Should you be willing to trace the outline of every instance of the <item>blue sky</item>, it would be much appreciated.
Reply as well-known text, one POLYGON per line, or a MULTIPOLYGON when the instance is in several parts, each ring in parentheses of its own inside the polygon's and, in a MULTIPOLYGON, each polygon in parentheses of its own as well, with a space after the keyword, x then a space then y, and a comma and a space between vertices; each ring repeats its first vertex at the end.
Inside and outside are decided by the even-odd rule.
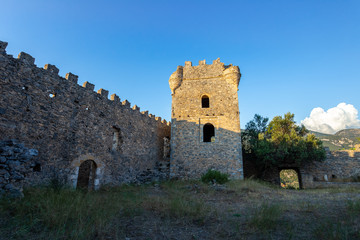
POLYGON ((206 59, 208 63, 219 57, 226 64, 239 65, 242 75, 239 88, 239 100, 241 128, 257 113, 271 118, 289 112, 295 113, 295 118, 298 123, 307 117, 314 108, 320 107, 325 110, 336 107, 340 103, 352 104, 356 110, 360 110, 360 1, 305 0, 263 1, 169 1, 106 1, 92 1, 56 0, 50 1, 30 0, 1 0, 0 29, 0 40, 9 42, 7 52, 16 56, 21 51, 29 53, 36 59, 35 63, 41 68, 47 63, 55 64, 60 70, 61 77, 70 72, 79 75, 79 84, 88 81, 95 84, 95 89, 103 88, 119 95, 122 100, 128 99, 132 104, 138 105, 141 109, 170 120, 171 102, 171 94, 168 84, 169 77, 178 65, 184 65, 184 61, 192 61, 196 66, 199 60, 206 59))

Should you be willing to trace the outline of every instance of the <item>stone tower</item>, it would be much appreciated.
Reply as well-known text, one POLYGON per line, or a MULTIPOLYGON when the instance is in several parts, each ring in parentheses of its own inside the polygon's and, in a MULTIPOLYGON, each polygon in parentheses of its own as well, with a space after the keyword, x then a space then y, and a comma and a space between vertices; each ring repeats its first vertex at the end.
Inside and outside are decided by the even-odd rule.
POLYGON ((178 66, 177 70, 170 76, 169 83, 172 93, 171 151, 170 172, 170 178, 198 178, 209 169, 215 169, 229 174, 231 178, 243 179, 243 167, 241 146, 240 125, 238 99, 238 86, 241 75, 238 66, 226 65, 220 62, 220 59, 215 59, 211 65, 206 64, 205 60, 199 62, 199 66, 192 66, 192 62, 185 62, 185 66, 178 66))

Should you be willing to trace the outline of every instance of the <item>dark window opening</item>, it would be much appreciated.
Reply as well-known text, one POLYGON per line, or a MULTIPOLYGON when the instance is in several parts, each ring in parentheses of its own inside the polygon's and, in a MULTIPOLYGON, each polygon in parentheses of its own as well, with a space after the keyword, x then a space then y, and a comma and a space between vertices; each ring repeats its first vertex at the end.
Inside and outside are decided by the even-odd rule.
POLYGON ((96 163, 92 160, 87 160, 83 162, 82 162, 79 168, 79 170, 77 182, 77 188, 80 189, 89 190, 93 190, 94 188, 95 179, 96 169, 96 163))
POLYGON ((123 142, 121 134, 121 131, 119 127, 113 126, 114 131, 113 133, 112 150, 112 151, 116 151, 120 152, 122 143, 123 142))
POLYGON ((209 108, 210 103, 209 102, 209 97, 206 95, 205 94, 202 98, 202 108, 209 108))
POLYGON ((38 163, 37 162, 33 168, 33 171, 36 172, 40 172, 41 170, 41 165, 38 163))
POLYGON ((213 142, 215 139, 215 129, 213 125, 209 123, 208 123, 204 125, 203 130, 203 142, 213 142))

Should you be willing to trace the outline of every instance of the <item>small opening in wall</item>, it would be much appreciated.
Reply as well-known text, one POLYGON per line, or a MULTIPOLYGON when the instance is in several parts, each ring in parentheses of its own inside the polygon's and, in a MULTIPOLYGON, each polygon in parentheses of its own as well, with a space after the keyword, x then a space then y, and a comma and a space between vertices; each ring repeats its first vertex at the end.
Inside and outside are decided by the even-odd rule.
POLYGON ((333 174, 332 177, 332 179, 336 179, 337 178, 336 175, 333 174))
POLYGON ((86 106, 85 110, 89 110, 88 106, 87 108, 86 106))
POLYGON ((202 96, 202 108, 209 108, 210 102, 209 101, 209 97, 207 95, 203 95, 205 96, 202 96))
POLYGON ((115 126, 113 126, 114 131, 113 133, 112 150, 113 151, 120 151, 121 149, 121 145, 123 141, 122 139, 121 132, 120 128, 119 128, 115 126))
POLYGON ((40 172, 41 170, 41 165, 38 163, 37 162, 33 168, 33 171, 36 172, 40 172))
POLYGON ((203 142, 213 142, 215 139, 215 129, 213 125, 209 123, 208 123, 204 125, 203 130, 203 142))

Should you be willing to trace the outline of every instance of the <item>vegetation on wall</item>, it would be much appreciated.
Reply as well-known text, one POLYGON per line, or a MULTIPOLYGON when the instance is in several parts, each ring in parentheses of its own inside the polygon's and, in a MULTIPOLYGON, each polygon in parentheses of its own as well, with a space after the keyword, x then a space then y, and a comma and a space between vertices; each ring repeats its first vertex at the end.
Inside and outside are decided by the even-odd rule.
POLYGON ((298 176, 297 172, 293 169, 284 169, 280 171, 280 186, 284 188, 291 189, 300 189, 299 179, 298 176))
POLYGON ((294 118, 294 114, 288 113, 283 116, 275 116, 272 121, 268 124, 268 119, 256 114, 253 120, 246 124, 246 128, 242 134, 242 144, 244 161, 249 161, 255 164, 256 169, 260 175, 264 174, 266 170, 274 167, 287 166, 296 166, 298 167, 313 161, 321 161, 325 159, 326 155, 322 145, 322 142, 307 130, 303 125, 301 126, 296 125, 294 118))

